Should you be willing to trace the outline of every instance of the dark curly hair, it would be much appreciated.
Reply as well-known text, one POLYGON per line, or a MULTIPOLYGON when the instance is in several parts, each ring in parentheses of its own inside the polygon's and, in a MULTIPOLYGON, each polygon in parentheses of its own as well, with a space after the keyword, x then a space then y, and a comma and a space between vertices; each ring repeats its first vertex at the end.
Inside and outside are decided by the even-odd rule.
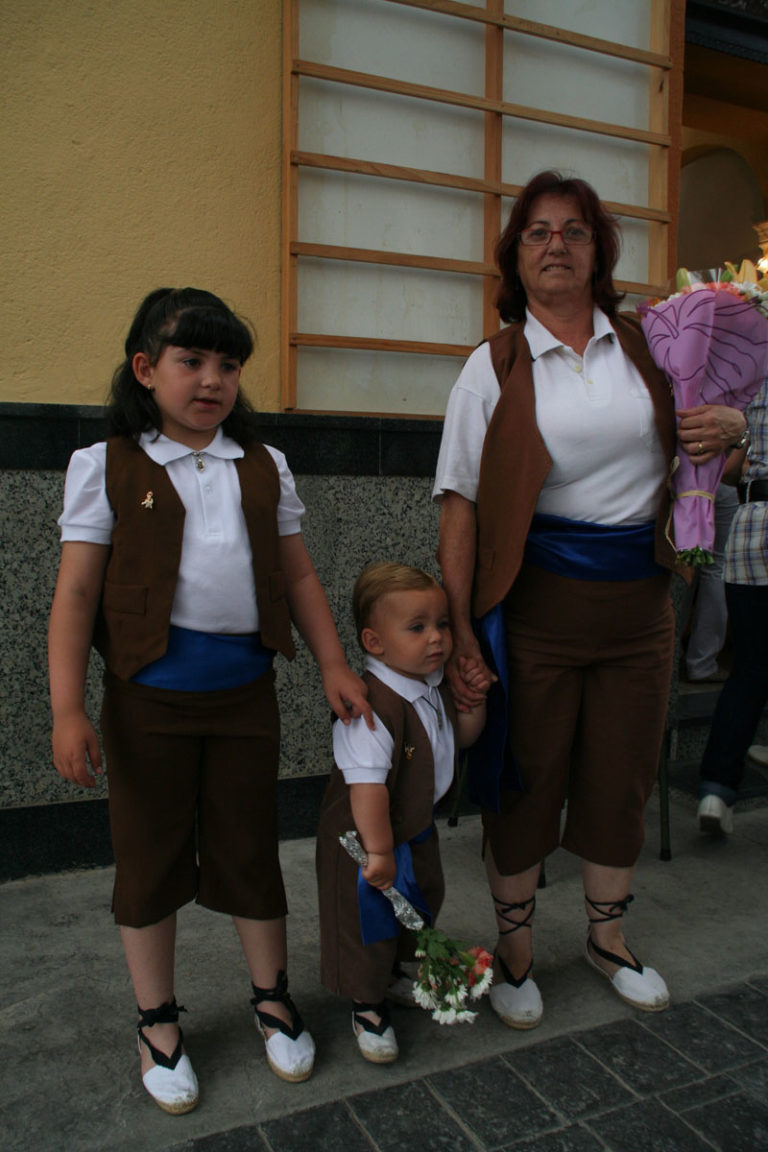
POLYGON ((572 197, 578 202, 584 221, 595 231, 595 269, 593 275, 593 301, 610 317, 614 317, 617 305, 625 297, 613 285, 612 274, 620 255, 620 232, 618 222, 606 211, 593 188, 586 182, 578 178, 565 178, 559 172, 547 170, 535 175, 516 197, 507 223, 496 244, 494 255, 501 274, 501 280, 496 296, 496 306, 503 322, 524 320, 527 298, 517 270, 519 234, 527 225, 532 205, 538 197, 549 194, 563 198, 572 197))
MULTIPOLYGON (((106 413, 108 434, 134 437, 153 428, 161 430, 162 416, 154 397, 136 378, 131 364, 136 352, 144 352, 152 364, 156 364, 164 348, 171 344, 224 353, 244 364, 252 354, 254 342, 248 323, 236 314, 218 297, 208 291, 192 288, 160 288, 150 293, 139 306, 125 341, 125 358, 113 375, 106 413)), ((254 409, 239 388, 232 410, 222 423, 223 431, 243 446, 256 438, 254 409)))

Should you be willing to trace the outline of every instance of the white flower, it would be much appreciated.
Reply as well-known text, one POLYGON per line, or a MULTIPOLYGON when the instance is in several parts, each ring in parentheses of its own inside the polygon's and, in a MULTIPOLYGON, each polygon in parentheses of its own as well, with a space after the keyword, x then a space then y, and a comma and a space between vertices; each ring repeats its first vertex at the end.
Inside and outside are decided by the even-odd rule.
POLYGON ((469 1023, 473 1022, 477 1014, 466 1010, 458 1011, 452 1008, 444 1009, 437 1008, 432 1015, 432 1019, 441 1024, 450 1025, 456 1023, 469 1023))
POLYGON ((492 970, 490 966, 470 990, 471 999, 479 999, 488 991, 492 983, 493 977, 492 970))

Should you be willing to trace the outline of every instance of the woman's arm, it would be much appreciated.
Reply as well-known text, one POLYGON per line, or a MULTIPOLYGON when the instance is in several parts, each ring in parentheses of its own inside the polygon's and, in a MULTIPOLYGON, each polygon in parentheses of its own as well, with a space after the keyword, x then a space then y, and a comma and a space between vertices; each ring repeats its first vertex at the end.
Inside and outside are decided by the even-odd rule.
POLYGON ((106 545, 72 541, 63 544, 59 570, 49 623, 49 671, 53 726, 52 743, 55 768, 64 778, 85 787, 94 787, 94 775, 102 772, 101 756, 96 733, 85 712, 84 693, 93 628, 100 597, 109 549, 106 545))
POLYGON ((281 566, 286 578, 288 605, 293 621, 316 661, 320 670, 325 694, 334 713, 347 725, 352 718, 364 717, 368 727, 374 729, 373 712, 367 701, 367 690, 365 684, 348 666, 327 600, 300 533, 280 537, 279 545, 281 566))
POLYGON ((442 496, 438 558, 441 568, 443 586, 448 598, 453 644, 453 653, 446 666, 446 673, 459 711, 469 711, 482 701, 484 694, 466 684, 461 674, 461 660, 471 660, 492 680, 492 674, 483 660, 471 623, 471 599, 476 557, 476 507, 473 502, 453 491, 448 491, 442 496))

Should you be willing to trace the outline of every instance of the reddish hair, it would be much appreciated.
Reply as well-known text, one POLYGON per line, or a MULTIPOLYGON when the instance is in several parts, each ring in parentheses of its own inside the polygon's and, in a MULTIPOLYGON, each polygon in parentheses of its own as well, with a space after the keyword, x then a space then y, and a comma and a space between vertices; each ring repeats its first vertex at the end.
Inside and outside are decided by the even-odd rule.
POLYGON ((496 244, 494 255, 501 274, 501 280, 496 297, 496 306, 503 322, 524 320, 527 297, 517 270, 519 234, 526 226, 533 203, 540 196, 572 197, 578 202, 584 221, 595 232, 595 269, 593 275, 593 302, 610 317, 614 315, 618 304, 625 296, 614 287, 612 275, 620 254, 620 233, 618 221, 606 211, 593 188, 586 181, 576 178, 566 178, 556 171, 543 171, 534 176, 519 194, 514 203, 507 223, 496 244))

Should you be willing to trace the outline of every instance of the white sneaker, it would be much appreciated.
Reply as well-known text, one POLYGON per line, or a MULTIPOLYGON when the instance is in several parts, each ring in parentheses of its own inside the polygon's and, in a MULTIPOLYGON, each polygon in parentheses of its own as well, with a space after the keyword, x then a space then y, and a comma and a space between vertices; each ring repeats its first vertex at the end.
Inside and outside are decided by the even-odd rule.
POLYGON ((399 1054, 398 1044, 385 1004, 360 1006, 357 1010, 353 1010, 352 1019, 353 1032, 356 1038, 359 1051, 366 1060, 373 1063, 381 1064, 394 1062, 399 1054), (380 1024, 376 1025, 361 1014, 364 1011, 374 1009, 380 1017, 380 1024))
POLYGON ((501 968, 503 981, 494 981, 488 993, 491 1006, 503 1023, 510 1027, 521 1030, 532 1029, 540 1023, 543 1015, 543 1002, 538 988, 535 982, 529 975, 530 967, 521 981, 516 981, 502 958, 497 955, 497 959, 501 968))
POLYGON ((747 755, 750 760, 757 765, 764 768, 768 768, 768 746, 753 744, 748 750, 747 755))
POLYGON ((697 815, 698 824, 701 831, 716 835, 730 834, 733 830, 733 811, 720 796, 709 794, 703 797, 699 804, 697 815))

